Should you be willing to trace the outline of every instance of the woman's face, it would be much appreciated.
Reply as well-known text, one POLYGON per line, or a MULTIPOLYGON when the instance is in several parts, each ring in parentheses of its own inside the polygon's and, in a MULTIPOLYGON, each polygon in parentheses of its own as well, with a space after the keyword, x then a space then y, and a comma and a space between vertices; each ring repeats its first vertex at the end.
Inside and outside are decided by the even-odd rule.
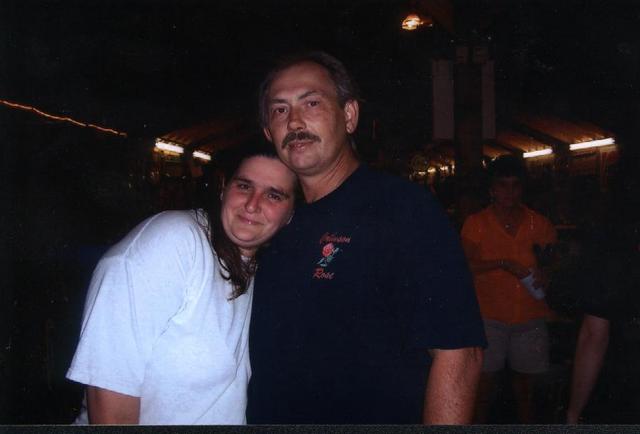
POLYGON ((256 156, 244 160, 232 178, 227 182, 223 192, 222 198, 221 221, 226 234, 240 249, 243 256, 252 257, 260 246, 267 241, 281 228, 289 222, 293 212, 296 177, 294 173, 278 159, 261 156, 256 156))
POLYGON ((498 177, 493 181, 491 191, 491 196, 495 205, 505 208, 511 208, 520 205, 522 196, 522 184, 519 178, 515 176, 508 176, 506 177, 498 177))

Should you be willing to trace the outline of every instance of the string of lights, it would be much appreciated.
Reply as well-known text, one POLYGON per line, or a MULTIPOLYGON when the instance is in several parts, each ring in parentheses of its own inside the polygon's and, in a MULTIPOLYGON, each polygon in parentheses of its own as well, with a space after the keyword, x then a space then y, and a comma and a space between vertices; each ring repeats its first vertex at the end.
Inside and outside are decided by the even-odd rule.
POLYGON ((79 121, 70 117, 62 116, 58 116, 47 113, 32 106, 17 103, 2 99, 0 99, 0 103, 6 106, 27 111, 30 111, 47 118, 58 121, 71 123, 77 126, 95 129, 99 131, 108 133, 124 137, 127 137, 127 133, 115 130, 115 129, 103 127, 93 124, 79 121))

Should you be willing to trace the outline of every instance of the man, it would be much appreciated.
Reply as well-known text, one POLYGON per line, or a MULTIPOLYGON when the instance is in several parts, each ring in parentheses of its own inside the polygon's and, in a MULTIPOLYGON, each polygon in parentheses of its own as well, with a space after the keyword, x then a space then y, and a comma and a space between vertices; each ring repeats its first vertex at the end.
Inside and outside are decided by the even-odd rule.
POLYGON ((284 62, 267 76, 261 88, 260 109, 264 134, 274 145, 282 160, 298 174, 306 203, 299 206, 289 228, 261 258, 256 283, 255 300, 250 333, 252 370, 247 417, 250 423, 304 423, 327 424, 362 423, 469 423, 485 344, 477 302, 459 242, 440 208, 425 190, 403 180, 375 173, 357 160, 350 137, 358 125, 359 107, 355 86, 341 62, 324 53, 311 53, 284 62))

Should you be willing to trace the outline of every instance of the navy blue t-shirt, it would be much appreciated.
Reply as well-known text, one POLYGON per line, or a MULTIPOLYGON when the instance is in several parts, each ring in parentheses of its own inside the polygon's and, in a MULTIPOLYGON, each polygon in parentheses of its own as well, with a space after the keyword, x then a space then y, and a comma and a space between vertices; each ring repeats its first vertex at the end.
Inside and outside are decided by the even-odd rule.
POLYGON ((299 206, 293 220, 261 255, 255 285, 250 334, 250 349, 252 369, 247 415, 249 423, 345 424, 354 423, 420 423, 429 364, 428 348, 448 349, 486 345, 481 319, 470 275, 457 237, 441 208, 427 191, 405 180, 381 174, 361 165, 339 188, 316 202, 299 206))

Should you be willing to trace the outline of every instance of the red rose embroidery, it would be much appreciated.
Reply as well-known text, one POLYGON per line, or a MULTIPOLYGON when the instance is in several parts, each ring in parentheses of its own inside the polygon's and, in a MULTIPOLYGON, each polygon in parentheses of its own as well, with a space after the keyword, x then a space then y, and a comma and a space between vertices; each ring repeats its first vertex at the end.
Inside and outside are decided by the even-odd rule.
POLYGON ((327 257, 331 255, 334 251, 334 247, 333 243, 329 243, 325 245, 322 250, 322 255, 325 257, 327 257))

